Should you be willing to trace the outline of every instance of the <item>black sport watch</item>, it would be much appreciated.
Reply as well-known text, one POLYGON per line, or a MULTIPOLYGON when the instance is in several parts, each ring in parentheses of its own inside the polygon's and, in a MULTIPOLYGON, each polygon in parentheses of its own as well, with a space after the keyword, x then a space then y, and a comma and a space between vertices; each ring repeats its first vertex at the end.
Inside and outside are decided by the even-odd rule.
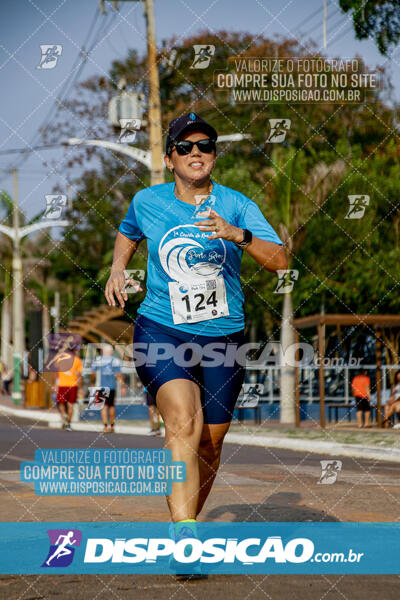
POLYGON ((251 243, 252 239, 252 234, 249 230, 245 229, 243 231, 243 240, 240 242, 236 243, 237 246, 241 248, 244 248, 251 243))

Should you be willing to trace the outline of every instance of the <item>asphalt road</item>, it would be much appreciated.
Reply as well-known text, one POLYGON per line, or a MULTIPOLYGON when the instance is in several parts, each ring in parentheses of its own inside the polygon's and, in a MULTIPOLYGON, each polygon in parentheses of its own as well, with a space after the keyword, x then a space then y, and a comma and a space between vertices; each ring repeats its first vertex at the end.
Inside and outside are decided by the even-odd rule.
MULTIPOLYGON (((398 521, 400 514, 400 466, 392 463, 338 457, 232 444, 225 444, 223 452, 220 471, 212 492, 201 515, 201 521, 398 521), (320 460, 336 458, 342 461, 342 469, 334 485, 317 485, 321 473, 320 460)), ((51 599, 55 596, 80 600, 99 600, 106 597, 117 599, 156 599, 177 600, 182 598, 216 600, 236 599, 356 600, 360 598, 391 600, 400 596, 400 576, 280 576, 276 575, 244 576, 211 576, 205 581, 179 583, 171 576, 154 575, 94 576, 65 575, 61 576, 0 576, 0 598, 27 600, 51 599)), ((162 448, 163 439, 142 436, 106 435, 75 431, 66 432, 36 425, 22 419, 0 417, 0 493, 1 521, 168 521, 168 514, 165 498, 159 497, 115 497, 36 497, 32 486, 19 481, 19 465, 22 460, 33 460, 35 448, 162 448)))

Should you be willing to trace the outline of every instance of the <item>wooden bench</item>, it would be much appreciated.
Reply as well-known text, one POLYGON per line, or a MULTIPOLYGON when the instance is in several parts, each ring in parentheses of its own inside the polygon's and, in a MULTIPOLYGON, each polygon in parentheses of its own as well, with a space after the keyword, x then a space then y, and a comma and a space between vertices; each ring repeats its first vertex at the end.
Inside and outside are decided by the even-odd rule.
POLYGON ((256 425, 261 424, 261 409, 260 404, 257 404, 257 406, 251 407, 242 406, 238 406, 234 407, 238 410, 238 418, 239 422, 243 422, 243 410, 253 410, 254 412, 254 422, 256 425))
POLYGON ((351 403, 333 403, 331 402, 326 404, 328 408, 328 419, 331 423, 332 419, 332 410, 336 411, 335 412, 335 422, 338 423, 339 411, 341 409, 347 409, 347 416, 348 422, 351 422, 351 410, 355 406, 351 403))
MULTIPOLYGON (((332 422, 332 410, 336 411, 335 412, 335 422, 338 423, 338 414, 340 409, 347 409, 347 418, 348 422, 351 422, 351 408, 355 408, 355 404, 349 403, 333 403, 331 402, 326 404, 328 408, 328 420, 332 422)), ((375 416, 376 408, 375 406, 371 405, 371 422, 374 421, 375 416)))

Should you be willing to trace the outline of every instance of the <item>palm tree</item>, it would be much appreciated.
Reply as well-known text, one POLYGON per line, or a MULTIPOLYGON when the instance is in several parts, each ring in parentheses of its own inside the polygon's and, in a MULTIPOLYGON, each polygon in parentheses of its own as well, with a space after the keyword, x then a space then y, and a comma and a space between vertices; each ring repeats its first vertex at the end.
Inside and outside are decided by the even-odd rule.
MULTIPOLYGON (((11 299, 12 289, 12 262, 13 250, 12 241, 6 235, 0 235, 0 254, 3 273, 3 281, 0 285, 3 293, 3 298, 1 310, 1 360, 9 370, 12 366, 12 349, 11 338, 12 334, 11 330, 12 322, 12 303, 11 299)), ((5 225, 12 226, 13 214, 13 202, 6 192, 0 190, 0 208, 2 215, 2 221, 5 225)))
MULTIPOLYGON (((34 305, 41 310, 42 316, 42 339, 41 341, 45 354, 48 352, 48 335, 51 329, 50 310, 50 297, 61 288, 65 290, 66 296, 66 284, 59 281, 52 275, 52 263, 50 259, 52 252, 60 243, 51 237, 48 230, 41 230, 35 234, 23 239, 22 254, 23 258, 24 274, 23 280, 25 289, 36 292, 30 295, 34 305)), ((43 216, 43 212, 32 219, 29 224, 32 224, 40 220, 43 216)))
MULTIPOLYGON (((28 283, 34 282, 40 288, 41 304, 43 312, 43 337, 46 341, 50 326, 48 298, 49 277, 48 273, 50 262, 47 257, 50 253, 53 242, 48 233, 43 231, 30 238, 26 237, 21 240, 22 262, 25 273, 23 284, 25 289, 28 283)), ((3 299, 1 311, 1 359, 9 369, 12 365, 12 345, 11 341, 12 309, 12 268, 13 246, 11 239, 5 235, 0 235, 0 256, 4 274, 4 278, 2 283, 3 299)), ((0 210, 2 214, 2 223, 12 227, 13 217, 13 201, 5 191, 0 191, 0 210)), ((34 223, 43 217, 42 212, 27 223, 24 214, 20 211, 19 221, 21 226, 34 223)), ((20 308, 21 316, 25 314, 24 299, 20 308)), ((25 335, 23 334, 22 350, 25 348, 25 335)))
MULTIPOLYGON (((318 212, 332 190, 336 188, 343 177, 346 167, 344 160, 338 160, 328 167, 323 161, 318 163, 308 170, 304 153, 293 148, 288 149, 280 147, 272 152, 273 176, 271 181, 273 198, 272 207, 275 222, 279 222, 279 231, 281 239, 286 244, 288 259, 288 269, 292 268, 293 260, 306 234, 306 225, 313 215, 318 212)), ((280 399, 280 422, 293 425, 296 419, 295 408, 295 374, 294 367, 283 364, 281 368, 280 399)), ((281 328, 281 344, 283 354, 289 346, 295 343, 294 330, 292 323, 294 314, 292 296, 290 292, 283 295, 282 319, 281 328)))

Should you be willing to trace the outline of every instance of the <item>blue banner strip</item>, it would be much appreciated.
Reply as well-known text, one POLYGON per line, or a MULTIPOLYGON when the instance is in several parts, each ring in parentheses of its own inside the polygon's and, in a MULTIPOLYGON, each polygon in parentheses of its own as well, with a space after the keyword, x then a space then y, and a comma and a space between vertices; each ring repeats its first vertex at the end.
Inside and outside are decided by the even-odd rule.
POLYGON ((400 574, 400 523, 227 523, 223 522, 190 524, 174 533, 170 523, 60 523, 2 522, 0 526, 0 573, 5 574, 101 574, 105 573, 168 574, 197 572, 223 574, 400 574))

